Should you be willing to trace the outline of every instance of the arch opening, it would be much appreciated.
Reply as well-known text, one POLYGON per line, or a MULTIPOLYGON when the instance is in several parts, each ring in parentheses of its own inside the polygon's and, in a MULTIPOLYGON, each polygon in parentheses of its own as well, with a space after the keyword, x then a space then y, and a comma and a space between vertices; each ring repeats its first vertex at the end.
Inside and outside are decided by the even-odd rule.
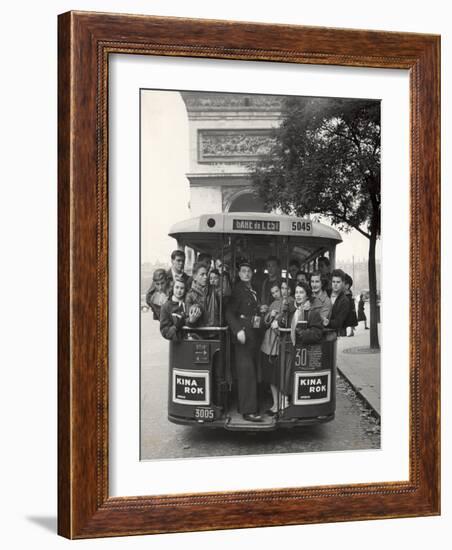
POLYGON ((229 212, 265 212, 264 203, 261 199, 251 192, 246 192, 237 196, 232 200, 230 205, 228 209, 229 212))

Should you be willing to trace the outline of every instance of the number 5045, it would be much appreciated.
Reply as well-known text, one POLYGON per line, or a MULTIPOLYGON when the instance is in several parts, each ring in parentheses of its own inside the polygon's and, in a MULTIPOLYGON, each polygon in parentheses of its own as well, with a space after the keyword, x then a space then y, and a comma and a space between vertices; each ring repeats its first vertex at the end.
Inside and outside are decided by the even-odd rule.
POLYGON ((310 232, 311 230, 311 222, 299 221, 293 221, 292 224, 292 231, 297 231, 310 232))

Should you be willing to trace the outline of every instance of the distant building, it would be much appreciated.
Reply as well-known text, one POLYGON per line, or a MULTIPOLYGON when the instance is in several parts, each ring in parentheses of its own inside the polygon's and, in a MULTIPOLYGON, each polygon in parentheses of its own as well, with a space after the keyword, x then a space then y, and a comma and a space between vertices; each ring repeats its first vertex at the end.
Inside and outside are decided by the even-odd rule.
POLYGON ((271 130, 280 124, 282 96, 201 92, 180 92, 187 109, 189 124, 189 171, 187 175, 190 186, 190 209, 192 217, 208 212, 217 212, 264 211, 263 201, 253 193, 249 177, 249 168, 260 156, 268 153, 273 143, 271 130))

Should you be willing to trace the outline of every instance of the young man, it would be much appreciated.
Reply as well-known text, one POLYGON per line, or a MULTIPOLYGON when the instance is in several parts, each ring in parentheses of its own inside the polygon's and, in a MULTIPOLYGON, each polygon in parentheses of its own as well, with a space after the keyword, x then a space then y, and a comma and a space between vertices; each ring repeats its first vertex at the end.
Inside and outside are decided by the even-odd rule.
POLYGON ((256 328, 260 319, 260 312, 258 296, 251 286, 253 271, 251 265, 243 260, 239 265, 239 280, 233 288, 231 298, 226 308, 226 319, 234 337, 235 361, 238 385, 238 408, 244 419, 253 422, 261 422, 261 417, 258 413, 259 407, 257 393, 257 363, 261 337, 259 328, 256 328))
POLYGON ((299 261, 296 259, 291 259, 293 260, 290 260, 289 266, 288 268, 291 279, 295 280, 298 272, 300 271, 300 266, 301 268, 299 261))
POLYGON ((214 263, 215 267, 211 272, 218 273, 219 277, 220 285, 222 283, 222 296, 223 300, 228 298, 231 294, 232 290, 231 278, 228 269, 227 265, 222 263, 221 259, 217 258, 214 263))
POLYGON ((167 272, 167 277, 169 289, 171 291, 173 287, 175 280, 183 280, 187 288, 189 284, 189 276, 184 272, 185 258, 185 253, 181 250, 174 250, 171 254, 171 268, 167 272))
POLYGON ((308 278, 306 274, 306 272, 300 270, 300 271, 297 272, 296 277, 296 282, 299 283, 304 283, 309 284, 308 278))
POLYGON ((216 269, 212 269, 209 273, 209 284, 210 286, 215 288, 219 288, 220 284, 220 272, 215 268, 216 269))
POLYGON ((296 284, 297 280, 297 274, 300 270, 300 264, 298 260, 293 258, 292 260, 291 258, 288 268, 288 272, 290 276, 288 280, 290 287, 292 295, 294 294, 296 284))
POLYGON ((259 297, 261 297, 262 291, 262 286, 267 277, 265 273, 266 261, 262 258, 257 258, 254 263, 254 271, 251 283, 254 289, 257 293, 259 297))
POLYGON ((330 271, 330 260, 326 257, 325 256, 321 256, 318 260, 318 269, 323 277, 331 278, 330 271))
POLYGON ((295 284, 293 290, 293 296, 295 293, 295 289, 296 285, 300 283, 304 283, 309 285, 309 279, 306 273, 306 272, 299 270, 296 275, 295 284))
POLYGON ((313 298, 311 302, 311 310, 317 310, 322 320, 325 319, 329 320, 331 316, 332 304, 325 289, 328 283, 328 280, 323 278, 320 271, 316 271, 311 274, 310 283, 313 295, 313 298))
POLYGON ((325 290, 329 296, 332 290, 331 279, 331 272, 330 261, 327 257, 323 256, 318 259, 318 270, 320 271, 321 275, 327 282, 325 290))
POLYGON ((169 286, 167 276, 167 274, 164 269, 159 268, 154 271, 152 283, 146 294, 146 302, 152 310, 154 320, 159 320, 160 316, 161 308, 168 298, 169 292, 169 286))
POLYGON ((211 287, 207 284, 208 278, 208 274, 206 264, 197 262, 193 268, 193 279, 191 287, 186 296, 186 307, 189 317, 187 324, 194 326, 218 326, 220 323, 219 315, 220 309, 220 292, 219 288, 211 287))
POLYGON ((324 326, 336 330, 338 335, 343 335, 344 331, 345 322, 350 311, 350 302, 345 293, 344 280, 345 282, 345 273, 340 269, 335 269, 332 273, 332 277, 331 281, 332 287, 332 291, 330 299, 332 303, 331 319, 321 317, 324 325, 324 326))
POLYGON ((208 274, 209 273, 211 268, 212 268, 212 255, 209 253, 202 252, 198 254, 196 259, 196 263, 202 263, 206 266, 207 270, 208 274))
POLYGON ((267 272, 268 272, 267 276, 264 280, 262 285, 261 296, 261 303, 268 306, 271 301, 271 286, 276 283, 279 287, 281 284, 281 272, 280 263, 278 258, 274 256, 269 256, 266 263, 267 272))

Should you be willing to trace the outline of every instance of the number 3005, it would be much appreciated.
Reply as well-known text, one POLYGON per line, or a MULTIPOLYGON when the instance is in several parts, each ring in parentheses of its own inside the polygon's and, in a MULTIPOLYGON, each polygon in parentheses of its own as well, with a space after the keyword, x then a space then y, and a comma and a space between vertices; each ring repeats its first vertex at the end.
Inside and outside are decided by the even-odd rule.
POLYGON ((214 418, 214 410, 212 409, 196 408, 195 411, 195 418, 200 419, 209 420, 213 420, 214 418))

